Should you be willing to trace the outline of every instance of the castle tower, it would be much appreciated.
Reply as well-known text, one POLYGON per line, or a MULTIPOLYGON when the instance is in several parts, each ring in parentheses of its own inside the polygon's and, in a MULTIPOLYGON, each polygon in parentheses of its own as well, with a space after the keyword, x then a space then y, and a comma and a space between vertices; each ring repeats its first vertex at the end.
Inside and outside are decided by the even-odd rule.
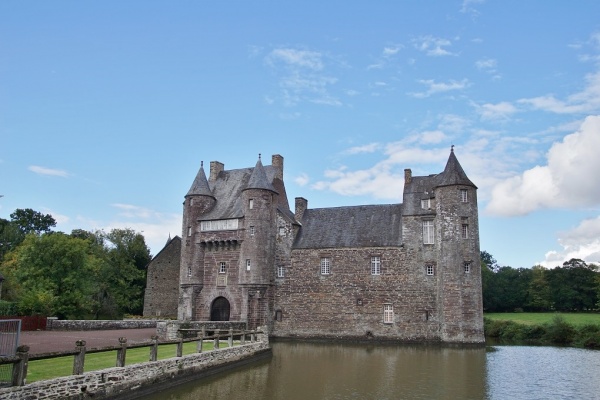
POLYGON ((240 257, 239 283, 242 288, 242 315, 246 315, 249 328, 253 328, 267 323, 272 310, 273 295, 271 287, 274 273, 277 224, 277 215, 278 193, 268 179, 259 154, 259 159, 256 164, 246 186, 241 193, 244 215, 245 238, 242 247, 240 257))
POLYGON ((479 238, 477 195, 477 188, 468 178, 457 159, 453 147, 444 171, 435 177, 436 182, 434 189, 436 217, 434 221, 436 250, 438 254, 436 275, 438 287, 438 312, 441 328, 440 337, 442 341, 480 343, 484 342, 479 238))
POLYGON ((208 212, 214 207, 216 200, 209 186, 202 162, 201 166, 185 198, 183 205, 182 235, 183 241, 181 250, 180 273, 180 288, 178 314, 178 320, 193 320, 195 300, 203 288, 203 271, 204 247, 197 243, 197 235, 200 231, 199 220, 202 215, 208 212))

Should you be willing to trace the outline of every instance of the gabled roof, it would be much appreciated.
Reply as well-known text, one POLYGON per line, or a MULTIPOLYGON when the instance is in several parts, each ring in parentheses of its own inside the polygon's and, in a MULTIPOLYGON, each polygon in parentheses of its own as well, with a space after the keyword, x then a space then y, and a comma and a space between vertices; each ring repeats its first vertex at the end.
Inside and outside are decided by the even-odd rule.
POLYGON ((299 233, 293 245, 293 249, 324 248, 374 247, 400 246, 402 241, 402 204, 392 204, 390 205, 368 205, 344 207, 313 209, 308 209, 304 212, 299 233))
POLYGON ((212 192, 210 189, 206 175, 203 168, 203 162, 201 162, 201 167, 197 174, 191 187, 186 196, 199 195, 204 195, 214 197, 212 192))

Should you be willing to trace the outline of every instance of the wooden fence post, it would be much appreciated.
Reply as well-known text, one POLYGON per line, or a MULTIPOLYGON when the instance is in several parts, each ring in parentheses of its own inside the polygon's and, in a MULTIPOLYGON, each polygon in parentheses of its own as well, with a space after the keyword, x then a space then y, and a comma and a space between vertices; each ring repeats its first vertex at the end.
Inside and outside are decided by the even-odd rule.
POLYGON ((25 345, 20 345, 17 349, 16 355, 20 360, 13 364, 12 379, 12 386, 24 386, 27 374, 27 370, 29 357, 28 350, 29 352, 29 346, 25 345))
POLYGON ((214 336, 213 349, 219 349, 219 338, 220 332, 218 329, 216 332, 215 330, 214 336))
POLYGON ((78 340, 76 343, 76 350, 78 353, 74 355, 73 370, 73 375, 79 375, 83 374, 84 370, 84 366, 86 349, 86 341, 82 340, 78 340))
POLYGON ((121 347, 117 350, 117 356, 116 367, 123 367, 125 366, 126 356, 127 344, 127 340, 125 337, 121 337, 118 339, 121 347))
POLYGON ((152 337, 151 335, 152 344, 150 347, 150 357, 149 361, 151 361, 152 362, 157 360, 158 352, 158 336, 154 335, 152 337))
POLYGON ((177 344, 177 352, 176 356, 178 357, 182 357, 183 351, 183 338, 181 337, 180 336, 179 341, 177 344))

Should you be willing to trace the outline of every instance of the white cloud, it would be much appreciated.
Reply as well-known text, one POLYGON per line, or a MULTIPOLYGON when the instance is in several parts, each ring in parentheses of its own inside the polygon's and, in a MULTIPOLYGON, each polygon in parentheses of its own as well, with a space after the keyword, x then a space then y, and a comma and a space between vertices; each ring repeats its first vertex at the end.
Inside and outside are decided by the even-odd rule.
POLYGON ((477 112, 478 112, 483 120, 492 120, 505 119, 518 111, 515 106, 508 102, 502 102, 495 104, 488 103, 481 105, 476 105, 477 112))
POLYGON ((28 170, 40 175, 64 177, 65 178, 70 176, 70 175, 67 171, 63 170, 49 168, 33 165, 28 167, 28 170))
POLYGON ((298 185, 302 187, 307 185, 308 184, 310 180, 307 174, 306 173, 302 173, 295 178, 294 177, 294 182, 298 185))
POLYGON ((396 55, 400 50, 403 47, 399 45, 395 45, 397 46, 385 47, 383 51, 383 55, 384 57, 388 57, 396 55))
POLYGON ((380 144, 375 142, 376 143, 372 143, 360 146, 353 147, 345 151, 344 153, 350 155, 364 153, 372 153, 379 149, 381 147, 380 144))
POLYGON ((470 85, 468 79, 464 79, 460 81, 451 80, 448 82, 437 82, 434 80, 419 80, 418 82, 429 87, 425 92, 419 92, 407 93, 417 98, 425 98, 430 96, 434 94, 451 91, 458 90, 462 90, 470 85))
POLYGON ((600 112, 600 72, 596 72, 585 76, 586 84, 585 88, 581 91, 572 95, 568 96, 566 100, 559 100, 553 95, 548 95, 531 98, 526 98, 518 100, 518 102, 530 106, 534 109, 560 114, 587 113, 595 113, 600 112))
POLYGON ((301 50, 289 48, 279 48, 273 50, 267 57, 266 62, 271 63, 282 62, 288 66, 306 68, 317 71, 323 69, 322 54, 318 52, 305 50, 301 50))
POLYGON ((443 56, 456 55, 445 48, 452 45, 452 43, 449 39, 441 38, 434 37, 430 35, 426 35, 412 40, 414 47, 418 50, 424 53, 429 56, 443 56))
POLYGON ((508 216, 523 215, 541 208, 551 208, 562 207, 573 208, 596 205, 600 204, 600 157, 597 157, 597 151, 600 147, 600 116, 591 116, 586 118, 577 132, 567 135, 562 141, 552 145, 547 155, 547 164, 543 166, 536 166, 516 176, 511 177, 498 183, 493 190, 492 197, 487 209, 490 213, 508 216))
POLYGON ((588 219, 581 222, 578 226, 571 230, 559 233, 558 243, 561 247, 561 251, 550 251, 545 254, 545 259, 538 263, 548 268, 559 266, 564 262, 574 258, 582 259, 588 263, 600 264, 600 216, 588 219))

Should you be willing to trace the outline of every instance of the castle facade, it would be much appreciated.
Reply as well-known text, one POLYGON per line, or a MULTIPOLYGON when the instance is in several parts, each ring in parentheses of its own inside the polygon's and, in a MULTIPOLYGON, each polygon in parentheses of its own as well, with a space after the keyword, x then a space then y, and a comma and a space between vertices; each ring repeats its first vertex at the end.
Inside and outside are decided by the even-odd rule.
POLYGON ((372 338, 382 340, 460 343, 484 343, 477 195, 477 188, 469 179, 451 150, 444 172, 427 176, 412 176, 411 169, 406 169, 402 203, 310 209, 305 198, 296 198, 294 211, 290 209, 284 183, 283 169, 284 159, 279 155, 272 155, 271 165, 264 166, 260 158, 254 167, 226 171, 221 162, 211 161, 208 179, 202 165, 184 201, 182 237, 170 240, 149 266, 144 315, 174 316, 174 299, 177 299, 177 320, 245 321, 249 328, 267 326, 272 337, 364 340, 372 338), (178 267, 178 290, 164 289, 161 280, 171 264, 171 271, 178 267))

